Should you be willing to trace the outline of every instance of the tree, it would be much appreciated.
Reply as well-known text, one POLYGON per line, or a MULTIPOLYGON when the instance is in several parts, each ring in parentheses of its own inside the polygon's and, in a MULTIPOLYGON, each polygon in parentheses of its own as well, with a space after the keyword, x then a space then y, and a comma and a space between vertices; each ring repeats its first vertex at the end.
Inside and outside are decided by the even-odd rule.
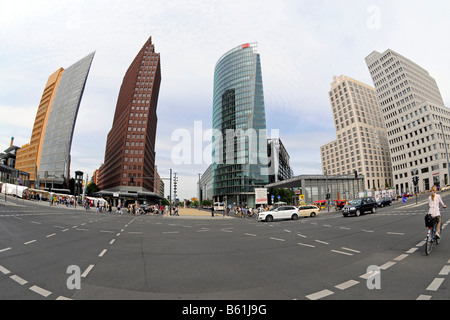
POLYGON ((88 196, 90 196, 99 191, 100 191, 99 187, 93 182, 92 182, 88 183, 88 184, 86 188, 86 192, 88 196))

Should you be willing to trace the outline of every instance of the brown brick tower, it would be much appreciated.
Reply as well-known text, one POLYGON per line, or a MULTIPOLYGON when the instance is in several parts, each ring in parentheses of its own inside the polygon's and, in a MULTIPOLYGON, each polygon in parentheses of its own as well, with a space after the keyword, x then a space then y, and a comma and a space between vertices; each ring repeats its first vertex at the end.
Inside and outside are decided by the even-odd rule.
POLYGON ((154 193, 155 161, 155 143, 157 124, 157 116, 156 111, 161 79, 160 62, 160 54, 156 53, 150 37, 139 52, 125 74, 120 90, 117 103, 112 128, 109 133, 107 139, 104 163, 99 169, 100 190, 119 194, 125 198, 134 193, 136 198, 141 198, 138 194, 154 193))

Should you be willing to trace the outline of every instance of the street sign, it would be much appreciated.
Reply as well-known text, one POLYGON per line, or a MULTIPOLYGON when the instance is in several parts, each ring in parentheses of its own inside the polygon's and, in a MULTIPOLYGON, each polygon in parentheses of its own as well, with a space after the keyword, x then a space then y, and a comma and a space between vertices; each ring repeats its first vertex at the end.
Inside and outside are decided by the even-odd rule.
POLYGON ((407 197, 403 197, 403 202, 406 203, 407 201, 407 197))

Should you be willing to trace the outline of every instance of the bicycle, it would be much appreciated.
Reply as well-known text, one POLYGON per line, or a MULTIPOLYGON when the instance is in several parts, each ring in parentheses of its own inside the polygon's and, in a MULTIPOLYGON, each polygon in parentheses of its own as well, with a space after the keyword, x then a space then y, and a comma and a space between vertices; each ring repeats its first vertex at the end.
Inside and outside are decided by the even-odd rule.
MULTIPOLYGON (((436 229, 438 221, 438 219, 437 218, 433 218, 433 223, 432 227, 428 227, 428 229, 425 246, 425 252, 427 256, 431 253, 432 249, 435 244, 438 245, 440 241, 440 238, 436 237, 436 229)), ((442 222, 440 225, 440 231, 440 235, 442 231, 442 222)))

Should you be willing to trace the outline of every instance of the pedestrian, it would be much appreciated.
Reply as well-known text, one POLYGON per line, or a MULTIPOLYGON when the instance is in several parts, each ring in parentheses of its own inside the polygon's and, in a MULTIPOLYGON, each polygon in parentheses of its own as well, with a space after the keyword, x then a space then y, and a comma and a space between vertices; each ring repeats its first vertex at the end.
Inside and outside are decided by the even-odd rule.
POLYGON ((211 206, 211 214, 213 218, 214 216, 214 206, 211 206))
POLYGON ((445 210, 446 206, 443 202, 441 197, 437 192, 437 187, 433 186, 431 190, 431 195, 429 198, 429 213, 433 219, 437 219, 438 222, 436 228, 436 237, 440 239, 440 234, 441 218, 440 209, 439 205, 441 204, 445 210))

